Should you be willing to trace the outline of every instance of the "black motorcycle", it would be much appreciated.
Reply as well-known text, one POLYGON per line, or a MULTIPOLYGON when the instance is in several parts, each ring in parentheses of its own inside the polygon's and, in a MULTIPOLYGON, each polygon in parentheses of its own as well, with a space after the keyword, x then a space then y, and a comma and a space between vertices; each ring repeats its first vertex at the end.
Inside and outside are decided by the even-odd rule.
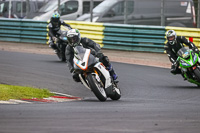
POLYGON ((57 46, 58 49, 57 49, 56 53, 59 59, 59 60, 64 62, 66 61, 65 52, 66 47, 68 43, 67 38, 67 36, 66 38, 68 30, 72 29, 66 26, 61 26, 61 29, 57 32, 56 36, 56 40, 54 40, 54 42, 57 46))
POLYGON ((57 34, 58 34, 57 39, 55 43, 56 43, 58 49, 56 53, 60 61, 61 61, 65 62, 66 60, 65 53, 65 49, 67 45, 68 44, 66 34, 67 36, 67 30, 59 30, 57 34))

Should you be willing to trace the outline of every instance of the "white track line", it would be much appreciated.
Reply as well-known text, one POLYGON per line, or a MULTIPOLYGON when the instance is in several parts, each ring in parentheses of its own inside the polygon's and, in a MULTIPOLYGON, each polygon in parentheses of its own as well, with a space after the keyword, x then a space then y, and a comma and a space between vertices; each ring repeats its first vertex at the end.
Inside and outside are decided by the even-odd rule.
POLYGON ((52 93, 63 96, 72 97, 77 97, 75 96, 74 96, 62 93, 54 92, 50 92, 52 93))

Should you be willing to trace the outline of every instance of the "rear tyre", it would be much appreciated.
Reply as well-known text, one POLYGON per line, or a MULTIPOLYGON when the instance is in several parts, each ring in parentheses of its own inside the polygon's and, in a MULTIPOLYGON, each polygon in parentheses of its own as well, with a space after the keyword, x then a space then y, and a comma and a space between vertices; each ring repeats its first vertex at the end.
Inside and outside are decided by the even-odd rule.
POLYGON ((114 87, 115 91, 114 89, 115 93, 115 94, 109 97, 113 100, 119 100, 121 97, 121 93, 120 89, 116 83, 114 87))
POLYGON ((106 101, 107 97, 106 93, 104 89, 98 82, 95 77, 95 75, 89 74, 87 77, 88 83, 91 89, 97 98, 101 101, 106 101))

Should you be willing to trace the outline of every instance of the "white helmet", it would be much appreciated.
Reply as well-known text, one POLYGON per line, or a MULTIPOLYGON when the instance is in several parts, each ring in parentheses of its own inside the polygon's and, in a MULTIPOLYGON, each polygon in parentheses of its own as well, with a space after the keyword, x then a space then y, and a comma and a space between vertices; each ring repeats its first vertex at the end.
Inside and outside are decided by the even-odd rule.
POLYGON ((174 45, 177 37, 176 32, 173 30, 169 30, 166 32, 166 36, 168 41, 170 45, 174 45))
POLYGON ((80 31, 79 33, 78 29, 72 29, 68 31, 67 35, 67 39, 69 43, 70 46, 74 47, 80 44, 81 38, 80 31))

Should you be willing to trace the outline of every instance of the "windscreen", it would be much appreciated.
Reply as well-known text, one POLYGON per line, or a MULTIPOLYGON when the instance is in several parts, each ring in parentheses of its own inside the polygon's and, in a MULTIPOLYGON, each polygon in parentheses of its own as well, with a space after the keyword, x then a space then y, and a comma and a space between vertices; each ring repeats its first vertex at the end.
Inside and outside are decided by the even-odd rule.
POLYGON ((86 50, 86 49, 81 46, 76 46, 74 49, 75 57, 80 60, 83 60, 86 50))
POLYGON ((190 51, 188 47, 185 47, 181 48, 178 52, 178 56, 183 57, 181 58, 185 58, 189 57, 190 53, 190 51))

